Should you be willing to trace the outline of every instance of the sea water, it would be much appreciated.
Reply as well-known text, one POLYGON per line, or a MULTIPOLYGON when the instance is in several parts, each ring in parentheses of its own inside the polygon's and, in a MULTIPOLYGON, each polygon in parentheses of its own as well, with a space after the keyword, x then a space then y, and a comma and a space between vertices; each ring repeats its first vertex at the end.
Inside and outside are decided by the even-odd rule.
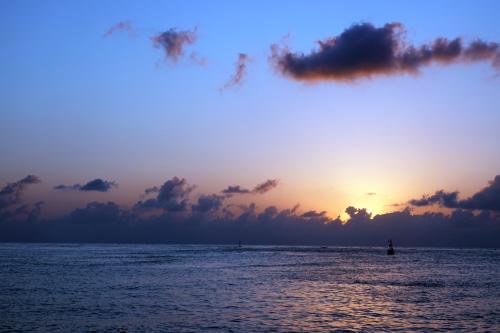
POLYGON ((472 249, 396 248, 396 256, 386 256, 386 248, 364 247, 314 247, 203 245, 86 245, 64 244, 0 244, 0 331, 39 332, 328 332, 500 332, 500 250, 472 249))

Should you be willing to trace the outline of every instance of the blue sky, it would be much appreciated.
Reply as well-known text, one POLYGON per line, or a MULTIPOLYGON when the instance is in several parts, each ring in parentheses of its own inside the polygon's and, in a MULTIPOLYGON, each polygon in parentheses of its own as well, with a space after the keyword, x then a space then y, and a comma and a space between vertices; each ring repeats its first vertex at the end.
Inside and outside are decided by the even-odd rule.
POLYGON ((144 188, 159 184, 173 176, 186 177, 202 191, 218 191, 230 184, 252 185, 269 178, 280 179, 280 188, 254 200, 288 206, 300 202, 305 208, 326 210, 335 217, 348 205, 364 206, 375 212, 391 210, 385 206, 442 188, 469 194, 486 184, 500 170, 500 127, 499 80, 490 66, 484 63, 424 67, 419 76, 401 75, 367 79, 352 83, 325 82, 301 83, 280 75, 269 65, 270 45, 289 33, 290 49, 307 53, 316 46, 316 41, 337 35, 354 23, 370 22, 377 26, 396 21, 405 25, 408 40, 417 45, 440 37, 500 41, 499 1, 441 1, 437 3, 408 2, 306 1, 241 2, 221 1, 208 2, 168 1, 129 2, 117 1, 15 1, 0 4, 0 35, 2 60, 0 64, 0 155, 2 159, 0 181, 5 184, 31 173, 39 175, 44 181, 31 195, 43 195, 57 207, 71 207, 96 199, 96 194, 60 194, 51 189, 53 185, 80 183, 99 177, 116 181, 120 187, 111 193, 97 194, 99 200, 113 199, 126 204, 135 203, 144 188), (153 47, 151 37, 168 29, 190 30, 198 26, 198 41, 189 48, 208 60, 203 67, 183 58, 176 65, 166 62, 161 50, 153 47), (218 89, 231 77, 238 52, 244 52, 252 57, 243 85, 222 91, 218 89), (132 38, 122 32, 104 38, 104 34, 114 23, 125 20, 132 21, 136 31, 132 38), (378 196, 368 198, 365 192, 376 192, 378 196))

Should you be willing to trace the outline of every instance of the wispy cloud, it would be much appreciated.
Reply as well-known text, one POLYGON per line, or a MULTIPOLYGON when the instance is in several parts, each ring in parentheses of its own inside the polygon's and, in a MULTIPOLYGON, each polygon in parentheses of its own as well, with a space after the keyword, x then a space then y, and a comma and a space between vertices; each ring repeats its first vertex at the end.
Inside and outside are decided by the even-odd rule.
POLYGON ((270 179, 256 186, 255 187, 252 192, 262 194, 267 192, 275 188, 279 185, 279 180, 275 179, 270 179))
POLYGON ((239 185, 231 185, 229 186, 225 189, 221 191, 222 193, 227 195, 238 194, 251 194, 249 193, 258 194, 263 194, 275 188, 279 185, 279 180, 275 179, 269 179, 264 182, 257 185, 251 190, 243 187, 239 185))
POLYGON ((230 78, 223 86, 220 90, 224 90, 241 84, 247 73, 247 65, 250 60, 250 58, 247 54, 243 53, 239 53, 238 56, 235 66, 235 72, 230 78))
POLYGON ((129 36, 133 36, 134 32, 132 21, 126 20, 128 21, 120 21, 115 24, 108 29, 104 34, 105 37, 109 37, 118 32, 127 32, 129 36))

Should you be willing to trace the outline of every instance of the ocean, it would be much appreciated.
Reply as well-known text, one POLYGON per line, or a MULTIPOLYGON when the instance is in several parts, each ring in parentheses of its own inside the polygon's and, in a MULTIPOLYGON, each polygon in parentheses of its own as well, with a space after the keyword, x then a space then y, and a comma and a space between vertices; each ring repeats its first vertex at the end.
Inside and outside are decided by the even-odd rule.
POLYGON ((500 332, 500 250, 484 249, 396 248, 396 256, 387 256, 385 247, 311 247, 203 245, 136 245, 12 244, 0 244, 0 332, 311 332, 500 332))

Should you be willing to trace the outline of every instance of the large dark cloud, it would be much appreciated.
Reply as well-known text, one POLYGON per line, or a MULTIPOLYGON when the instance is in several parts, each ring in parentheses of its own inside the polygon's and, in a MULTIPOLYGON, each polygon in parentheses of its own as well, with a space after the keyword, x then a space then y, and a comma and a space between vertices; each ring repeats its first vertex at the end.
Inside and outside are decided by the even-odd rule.
POLYGON ((459 37, 451 40, 444 38, 438 38, 430 43, 419 46, 413 46, 405 40, 404 28, 401 23, 389 23, 380 28, 368 23, 361 23, 353 25, 337 36, 319 41, 319 49, 306 54, 292 52, 288 48, 273 44, 271 48, 271 55, 270 59, 275 68, 283 74, 297 80, 311 81, 320 80, 349 81, 381 75, 393 75, 407 73, 416 74, 421 67, 435 63, 444 64, 485 61, 490 62, 496 69, 500 69, 500 43, 476 40, 467 45, 459 37))
MULTIPOLYGON (((193 31, 179 31, 173 28, 170 29, 152 37, 153 43, 155 47, 163 49, 166 59, 175 62, 182 56, 184 55, 184 51, 186 46, 191 45, 195 43, 197 39, 197 31, 196 27, 193 31)), ((190 58, 196 58, 196 54, 192 53, 190 58)))
POLYGON ((106 192, 113 188, 118 186, 116 182, 112 181, 108 181, 98 178, 93 180, 92 180, 87 183, 83 185, 78 184, 68 185, 59 185, 54 187, 54 189, 59 190, 68 190, 87 191, 91 191, 106 192))
POLYGON ((269 179, 264 182, 257 185, 251 190, 240 186, 241 185, 231 185, 229 186, 225 189, 221 191, 222 193, 227 195, 240 194, 263 194, 275 188, 279 185, 279 180, 275 179, 269 179))
POLYGON ((250 58, 247 54, 243 53, 239 53, 237 58, 235 71, 234 73, 221 89, 222 90, 224 90, 241 84, 243 80, 246 75, 247 69, 247 65, 250 60, 250 58))
POLYGON ((32 184, 37 184, 41 182, 39 177, 33 175, 29 175, 18 181, 6 184, 0 191, 0 221, 12 218, 26 217, 33 218, 39 214, 43 202, 39 202, 35 204, 34 208, 31 208, 30 205, 24 203, 22 199, 22 195, 28 186, 32 184))
POLYGON ((470 197, 465 199, 459 200, 457 191, 451 192, 446 192, 442 190, 437 191, 432 195, 429 196, 425 195, 419 199, 413 199, 408 202, 410 205, 417 206, 428 206, 436 204, 448 208, 458 208, 468 210, 486 210, 500 212, 500 175, 497 175, 487 186, 470 197))

